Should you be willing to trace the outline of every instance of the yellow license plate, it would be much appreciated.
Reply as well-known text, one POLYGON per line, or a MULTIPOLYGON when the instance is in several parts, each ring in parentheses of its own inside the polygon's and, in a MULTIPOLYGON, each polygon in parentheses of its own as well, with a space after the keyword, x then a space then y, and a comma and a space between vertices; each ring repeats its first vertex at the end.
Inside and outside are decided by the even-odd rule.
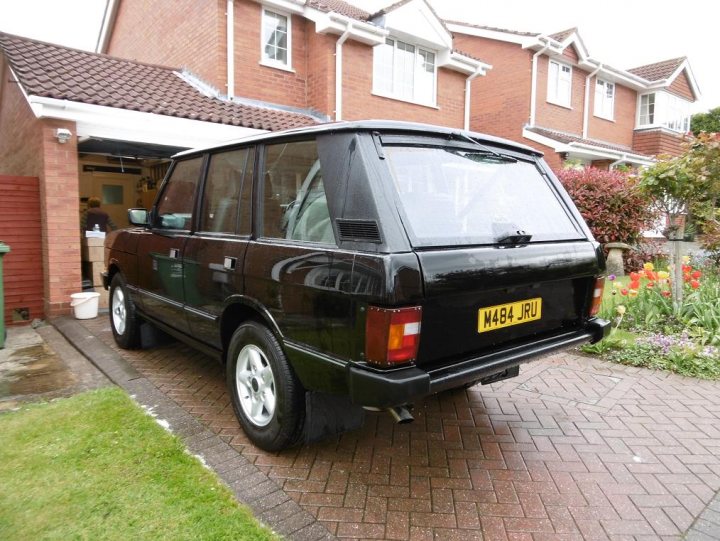
POLYGON ((542 298, 531 299, 504 304, 481 308, 478 310, 478 332, 480 333, 529 322, 541 319, 542 303, 542 298))

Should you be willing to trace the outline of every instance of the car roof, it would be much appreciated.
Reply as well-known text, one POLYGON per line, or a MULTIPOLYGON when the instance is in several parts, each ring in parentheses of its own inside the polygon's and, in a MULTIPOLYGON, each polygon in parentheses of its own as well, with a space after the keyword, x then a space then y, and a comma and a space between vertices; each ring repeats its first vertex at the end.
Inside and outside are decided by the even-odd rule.
POLYGON ((542 157, 543 153, 525 145, 520 144, 510 140, 460 129, 420 123, 384 120, 363 120, 361 121, 347 121, 319 124, 319 125, 258 134, 237 139, 206 147, 187 150, 177 154, 172 158, 177 158, 235 146, 242 144, 271 142, 276 139, 294 136, 313 135, 351 131, 380 131, 403 132, 408 134, 437 135, 447 135, 462 134, 480 142, 490 143, 542 157))

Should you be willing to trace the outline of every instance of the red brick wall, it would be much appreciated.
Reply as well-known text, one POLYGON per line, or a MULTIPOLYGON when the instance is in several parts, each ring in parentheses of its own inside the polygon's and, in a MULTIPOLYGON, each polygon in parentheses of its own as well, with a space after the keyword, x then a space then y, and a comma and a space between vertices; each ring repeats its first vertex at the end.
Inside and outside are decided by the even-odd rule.
POLYGON ((0 199, 0 240, 8 245, 11 251, 3 256, 4 298, 4 317, 7 325, 23 323, 22 318, 13 318, 14 309, 28 309, 25 313, 27 324, 35 318, 44 319, 43 294, 42 246, 39 182, 37 177, 11 176, 0 176, 0 189, 3 195, 0 199))
POLYGON ((553 171, 557 171, 561 169, 563 164, 563 161, 560 154, 554 151, 554 149, 528 139, 523 139, 521 142, 539 151, 544 153, 544 159, 553 171))
POLYGON ((42 167, 41 147, 39 142, 40 134, 40 122, 36 119, 18 85, 13 79, 9 69, 2 65, 4 58, 0 54, 0 73, 2 77, 0 84, 0 174, 38 177, 42 167))
POLYGON ((42 120, 40 139, 44 164, 40 179, 40 201, 43 237, 42 241, 44 293, 44 309, 46 317, 52 317, 70 312, 70 294, 81 290, 79 210, 78 153, 77 146, 76 127, 73 122, 54 120, 42 120), (74 136, 66 143, 60 144, 54 135, 57 128, 69 129, 74 136))
POLYGON ((225 0, 122 0, 119 4, 115 26, 106 52, 112 55, 144 62, 180 68, 186 67, 222 92, 226 93, 226 21, 225 17, 226 5, 225 0))
POLYGON ((648 130, 638 130, 634 132, 634 136, 632 148, 635 152, 647 155, 656 156, 662 154, 668 154, 672 156, 677 156, 683 153, 683 149, 682 144, 684 140, 683 134, 673 134, 661 129, 650 129, 648 130))
POLYGON ((579 57, 578 56, 577 51, 575 47, 571 45, 571 46, 566 47, 563 51, 563 56, 565 57, 573 63, 577 62, 579 57))
POLYGON ((292 16, 292 51, 291 60, 293 72, 261 65, 261 25, 262 5, 249 1, 235 1, 235 57, 235 94, 239 96, 297 107, 306 107, 307 50, 307 34, 314 31, 314 24, 297 15, 292 16))
POLYGON ((633 132, 635 125, 635 119, 637 103, 637 94, 634 90, 615 84, 614 120, 610 121, 594 115, 595 92, 596 78, 593 78, 590 82, 589 119, 588 126, 588 138, 600 140, 630 147, 633 142, 633 132))
POLYGON ((572 78, 571 107, 569 108, 553 104, 547 101, 548 75, 549 58, 543 54, 538 60, 537 94, 536 125, 578 135, 582 134, 583 118, 583 106, 585 94, 585 79, 588 73, 575 66, 572 67, 572 78))
POLYGON ((462 128, 464 120, 464 89, 466 76, 460 73, 440 68, 438 72, 437 89, 437 107, 429 107, 383 97, 372 95, 373 52, 371 47, 354 41, 346 41, 343 47, 343 116, 345 120, 374 119, 406 120, 462 128))
POLYGON ((531 52, 523 49, 518 45, 455 33, 454 40, 455 47, 492 65, 486 76, 476 77, 471 84, 470 126, 472 130, 499 136, 523 143, 527 143, 522 136, 522 128, 529 120, 531 85, 531 52))
POLYGON ((686 99, 694 102, 695 100, 687 75, 686 71, 683 71, 672 83, 669 88, 670 91, 686 99))
MULTIPOLYGON (((311 61, 312 69, 308 70, 307 81, 307 107, 327 115, 331 118, 335 119, 335 44, 338 37, 309 31, 307 35, 307 43, 308 57, 311 61)), ((347 63, 343 64, 343 71, 348 74, 347 63)))

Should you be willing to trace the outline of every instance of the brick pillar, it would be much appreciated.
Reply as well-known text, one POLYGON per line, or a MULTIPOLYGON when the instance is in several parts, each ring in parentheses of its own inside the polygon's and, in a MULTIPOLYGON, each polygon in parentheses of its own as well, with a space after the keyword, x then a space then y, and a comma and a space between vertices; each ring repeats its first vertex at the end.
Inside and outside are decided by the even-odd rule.
POLYGON ((79 176, 76 126, 74 122, 54 120, 42 120, 42 142, 43 166, 40 178, 40 203, 42 223, 42 239, 44 294, 44 308, 46 317, 50 318, 70 312, 70 294, 81 290, 81 261, 79 219, 79 176), (65 143, 60 143, 55 135, 58 128, 68 129, 73 136, 65 143))

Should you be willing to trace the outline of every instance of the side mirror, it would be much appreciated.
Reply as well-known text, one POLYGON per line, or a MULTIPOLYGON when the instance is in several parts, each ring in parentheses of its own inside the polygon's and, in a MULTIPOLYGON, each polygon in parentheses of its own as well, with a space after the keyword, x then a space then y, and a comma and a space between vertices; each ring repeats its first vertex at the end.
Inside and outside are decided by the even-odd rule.
POLYGON ((148 226, 148 218, 149 214, 147 210, 143 208, 133 208, 128 210, 128 219, 131 224, 137 226, 148 226))

